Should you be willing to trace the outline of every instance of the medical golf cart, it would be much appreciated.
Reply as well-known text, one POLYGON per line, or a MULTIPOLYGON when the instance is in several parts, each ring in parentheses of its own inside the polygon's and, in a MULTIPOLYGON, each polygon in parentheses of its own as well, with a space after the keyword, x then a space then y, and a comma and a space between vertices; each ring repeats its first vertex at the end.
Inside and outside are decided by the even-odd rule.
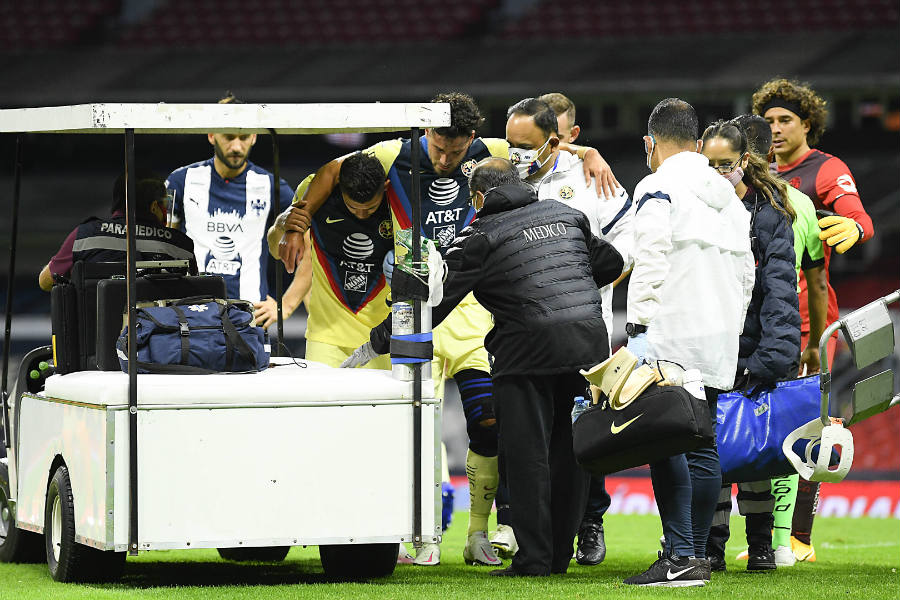
MULTIPOLYGON (((396 361, 393 372, 361 369, 337 369, 273 354, 270 367, 258 373, 193 375, 137 374, 135 343, 128 344, 129 370, 83 370, 41 378, 42 370, 52 364, 53 348, 38 348, 25 356, 9 394, 7 384, 22 148, 22 135, 18 136, 2 382, 2 423, 7 457, 0 461, 0 561, 47 560, 52 577, 60 582, 117 579, 127 556, 150 550, 217 548, 225 559, 282 560, 291 546, 318 545, 326 576, 355 579, 391 575, 400 542, 438 542, 441 534, 440 402, 434 399, 426 362, 396 361)), ((124 134, 128 220, 127 307, 130 322, 135 322, 136 291, 134 135, 149 133, 269 133, 274 141, 275 181, 279 179, 276 135, 409 130, 417 140, 420 128, 450 125, 448 104, 159 104, 103 104, 0 110, 0 133, 124 134)), ((425 305, 414 301, 414 334, 430 321, 425 305)), ((415 231, 413 261, 420 260, 418 235, 415 231)), ((278 184, 273 186, 271 212, 277 208, 278 184)), ((414 173, 412 198, 417 199, 418 173, 414 173)), ((413 144, 415 164, 420 146, 413 144)))

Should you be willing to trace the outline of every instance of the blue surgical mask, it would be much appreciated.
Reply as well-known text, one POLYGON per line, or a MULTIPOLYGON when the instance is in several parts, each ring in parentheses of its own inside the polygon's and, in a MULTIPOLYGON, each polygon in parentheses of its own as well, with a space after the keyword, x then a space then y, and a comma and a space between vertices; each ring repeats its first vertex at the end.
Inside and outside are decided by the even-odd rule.
POLYGON ((529 150, 513 147, 509 147, 509 158, 518 171, 520 179, 526 179, 541 169, 549 160, 553 153, 551 153, 542 161, 538 161, 537 158, 544 149, 549 143, 549 138, 538 150, 529 150))

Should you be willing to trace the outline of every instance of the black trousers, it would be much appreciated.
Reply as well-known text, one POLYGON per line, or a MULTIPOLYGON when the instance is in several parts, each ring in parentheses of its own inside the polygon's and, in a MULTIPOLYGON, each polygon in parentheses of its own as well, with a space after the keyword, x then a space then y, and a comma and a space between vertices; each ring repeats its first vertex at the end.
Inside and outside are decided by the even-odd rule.
POLYGON ((585 394, 586 382, 580 374, 574 372, 547 376, 503 376, 494 378, 494 399, 509 492, 512 522, 519 548, 512 561, 512 568, 522 573, 541 575, 566 572, 573 553, 573 544, 585 505, 588 476, 575 461, 573 450, 571 414, 574 396, 585 394))

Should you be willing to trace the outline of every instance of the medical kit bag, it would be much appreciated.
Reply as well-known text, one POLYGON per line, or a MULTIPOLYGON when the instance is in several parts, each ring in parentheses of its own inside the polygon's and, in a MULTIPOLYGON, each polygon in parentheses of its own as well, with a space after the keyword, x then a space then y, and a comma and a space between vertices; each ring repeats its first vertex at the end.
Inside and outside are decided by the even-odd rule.
MULTIPOLYGON (((255 372, 264 370, 269 364, 270 351, 264 328, 252 326, 252 305, 248 302, 196 297, 164 302, 160 305, 137 308, 134 326, 138 373, 194 374, 232 372, 255 372)), ((128 372, 127 341, 130 327, 126 326, 117 342, 117 353, 122 371, 128 372)))
POLYGON ((782 448, 783 443, 789 434, 810 421, 819 417, 821 409, 820 375, 814 375, 794 380, 779 382, 771 389, 759 389, 748 392, 736 390, 718 396, 717 411, 717 442, 723 480, 732 483, 761 480, 796 473, 795 469, 787 459, 782 448))
POLYGON ((603 400, 584 411, 573 424, 573 443, 576 460, 590 473, 600 476, 651 463, 670 456, 694 450, 712 444, 713 438, 711 418, 706 400, 696 397, 682 386, 652 383, 633 400, 620 409, 615 409, 609 401, 603 400))
MULTIPOLYGON (((112 278, 98 282, 96 293, 96 330, 95 334, 96 360, 96 368, 105 371, 117 371, 121 369, 116 348, 127 314, 127 280, 123 278, 112 278)), ((224 279, 217 275, 191 275, 178 273, 154 272, 139 272, 135 282, 136 301, 138 304, 166 299, 202 297, 209 298, 226 298, 226 289, 224 279)))

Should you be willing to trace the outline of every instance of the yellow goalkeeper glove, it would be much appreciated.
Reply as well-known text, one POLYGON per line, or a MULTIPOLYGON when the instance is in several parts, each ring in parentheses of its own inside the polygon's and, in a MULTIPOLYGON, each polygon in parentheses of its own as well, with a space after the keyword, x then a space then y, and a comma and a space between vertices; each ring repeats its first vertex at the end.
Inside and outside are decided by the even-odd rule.
POLYGON ((819 238, 835 249, 840 254, 842 254, 855 245, 858 240, 862 237, 862 228, 856 221, 850 218, 837 215, 831 215, 821 218, 818 223, 821 230, 819 238))

